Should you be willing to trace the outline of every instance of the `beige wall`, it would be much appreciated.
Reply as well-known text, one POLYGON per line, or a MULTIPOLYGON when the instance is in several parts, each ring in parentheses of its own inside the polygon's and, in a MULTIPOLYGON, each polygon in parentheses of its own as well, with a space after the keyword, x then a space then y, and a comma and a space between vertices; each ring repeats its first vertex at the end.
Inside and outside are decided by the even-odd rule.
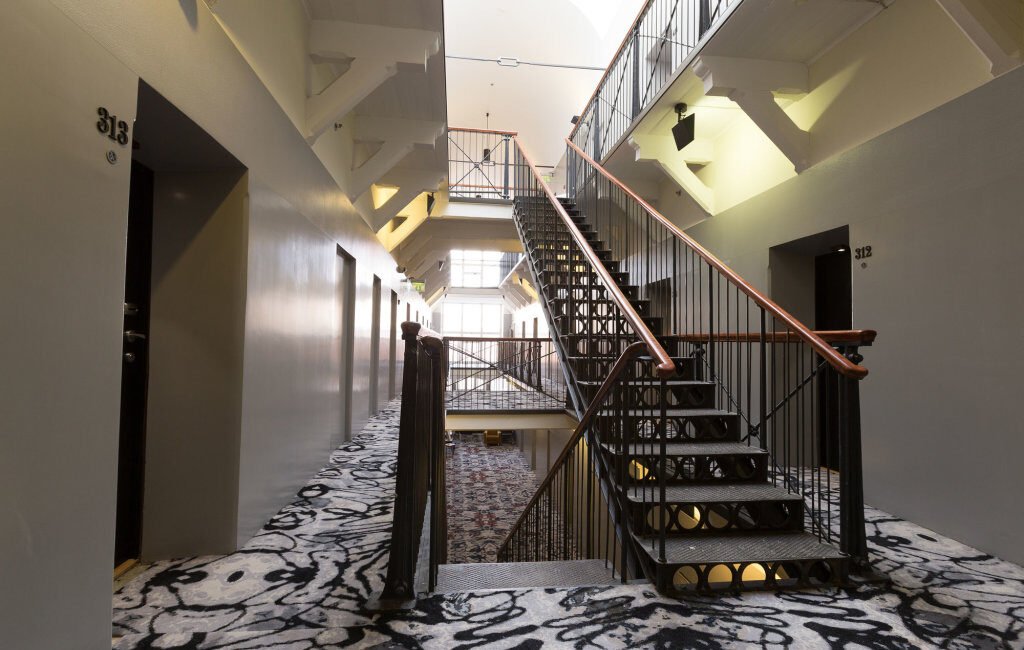
POLYGON ((244 170, 176 172, 159 171, 155 174, 153 224, 153 265, 151 307, 142 554, 143 560, 229 552, 235 549, 235 515, 238 497, 238 455, 241 421, 243 333, 245 309, 246 228, 245 223, 248 181, 244 170))
MULTIPOLYGON (((288 117, 201 2, 138 3, 125 0, 11 1, 0 5, 0 38, 13 56, 0 61, 0 85, 15 91, 0 94, 4 114, 0 222, 3 369, 0 381, 0 554, 0 636, 5 646, 28 649, 109 647, 125 244, 130 152, 125 147, 116 166, 104 159, 111 143, 94 130, 97 105, 132 121, 140 76, 204 129, 250 171, 253 198, 260 203, 251 223, 248 267, 266 275, 246 279, 247 310, 278 287, 302 285, 302 277, 282 278, 297 269, 288 265, 307 254, 317 274, 327 262, 317 256, 337 242, 356 258, 359 273, 355 349, 367 351, 369 278, 379 274, 385 289, 403 290, 389 258, 288 117), (270 259, 252 260, 253 251, 264 254, 259 242, 277 229, 295 235, 295 251, 270 259), (289 206, 264 208, 268 196, 289 206)), ((238 513, 242 536, 264 519, 325 460, 322 427, 330 427, 339 415, 338 401, 328 406, 327 366, 299 367, 302 356, 319 350, 331 336, 306 310, 331 286, 305 284, 266 330, 254 319, 245 322, 244 360, 256 371, 277 359, 296 373, 244 390, 238 470, 238 513), (282 431, 263 420, 252 399, 273 394, 282 431), (270 466, 278 476, 262 482, 255 473, 270 466), (292 379, 301 387, 291 394, 282 389, 292 379)), ((365 377, 365 360, 356 359, 356 378, 365 377)))
POLYGON ((863 352, 871 373, 861 384, 866 499, 871 504, 1014 562, 1024 562, 1024 521, 1017 461, 1024 453, 1024 435, 1016 407, 1023 354, 1015 341, 1024 326, 1024 306, 1018 284, 1024 223, 1020 218, 1024 197, 1024 116, 1024 69, 1018 69, 688 230, 759 289, 766 289, 770 247, 849 224, 851 247, 871 245, 874 253, 864 268, 853 262, 853 327, 878 329, 877 343, 863 352))

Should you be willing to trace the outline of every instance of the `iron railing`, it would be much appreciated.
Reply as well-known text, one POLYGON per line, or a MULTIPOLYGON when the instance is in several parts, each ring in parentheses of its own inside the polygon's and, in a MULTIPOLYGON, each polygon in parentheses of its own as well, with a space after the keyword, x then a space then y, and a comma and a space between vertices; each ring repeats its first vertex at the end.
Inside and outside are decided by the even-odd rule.
POLYGON ((455 413, 486 412, 560 412, 566 409, 566 388, 562 370, 550 339, 528 338, 486 338, 446 337, 444 341, 448 363, 448 386, 446 403, 447 411, 455 413))
POLYGON ((569 442, 500 548, 498 556, 501 561, 540 561, 564 559, 603 559, 623 581, 638 576, 638 561, 625 519, 625 496, 609 479, 610 466, 601 449, 600 429, 608 424, 605 401, 622 380, 635 375, 638 355, 648 354, 642 366, 662 377, 675 374, 675 364, 648 329, 595 251, 590 241, 578 230, 521 147, 517 144, 515 216, 517 229, 526 246, 535 285, 545 293, 541 304, 551 331, 557 334, 553 341, 568 378, 568 389, 580 422, 569 442), (581 367, 594 360, 608 363, 599 373, 581 372, 581 367), (598 323, 597 317, 611 314, 613 322, 598 323))
MULTIPOLYGON (((707 403, 738 414, 741 441, 769 452, 771 482, 803 496, 807 528, 823 541, 835 544, 861 566, 867 559, 864 524, 858 383, 868 373, 860 364, 859 347, 873 341, 874 332, 842 332, 820 337, 767 298, 619 181, 568 139, 567 172, 576 190, 574 204, 618 263, 618 270, 628 276, 635 304, 642 304, 650 324, 675 358, 690 358, 693 367, 687 370, 692 379, 714 382, 714 395, 705 396, 707 403)), ((648 428, 674 426, 670 418, 653 413, 648 428)), ((653 408, 654 401, 641 401, 641 406, 653 408)), ((660 536, 649 543, 663 543, 664 528, 660 536)))
POLYGON ((449 166, 448 177, 449 197, 459 199, 511 200, 513 194, 512 181, 515 177, 512 165, 514 160, 513 141, 516 134, 512 132, 488 130, 448 128, 448 148, 449 166))
POLYGON ((435 590, 439 564, 445 563, 447 555, 447 529, 444 446, 446 369, 445 348, 439 335, 414 322, 404 322, 401 327, 405 347, 396 477, 396 495, 387 572, 382 592, 371 601, 370 608, 392 609, 414 600, 417 594, 435 590), (427 543, 426 554, 421 552, 422 543, 427 543))
POLYGON ((570 139, 594 159, 601 161, 627 131, 633 122, 658 96, 663 87, 674 77, 676 71, 712 26, 724 16, 727 9, 741 0, 649 0, 636 19, 572 130, 570 139))

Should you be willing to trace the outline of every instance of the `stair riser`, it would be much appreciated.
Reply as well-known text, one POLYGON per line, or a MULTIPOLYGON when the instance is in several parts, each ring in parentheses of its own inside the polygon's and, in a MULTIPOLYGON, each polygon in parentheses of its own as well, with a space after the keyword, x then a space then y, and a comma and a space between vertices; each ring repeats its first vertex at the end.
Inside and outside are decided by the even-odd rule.
MULTIPOLYGON (((663 389, 653 386, 620 386, 614 390, 607 404, 613 408, 621 405, 637 409, 656 409, 660 407, 663 395, 667 400, 668 408, 677 408, 710 409, 715 408, 716 390, 711 386, 676 386, 668 385, 663 389)), ((587 385, 582 387, 584 395, 589 401, 597 394, 599 387, 587 385)))
POLYGON ((796 561, 779 558, 767 558, 758 562, 719 564, 702 564, 658 563, 649 559, 645 553, 641 553, 641 561, 647 565, 648 575, 656 575, 656 586, 661 593, 680 596, 696 593, 733 593, 741 591, 755 591, 801 589, 809 589, 825 587, 840 587, 848 582, 850 565, 847 558, 809 559, 796 561))
MULTIPOLYGON (((563 260, 542 259, 534 266, 542 271, 566 273, 570 272, 579 273, 585 273, 590 270, 590 266, 589 262, 580 261, 570 264, 563 260)), ((615 261, 601 261, 604 268, 610 272, 615 273, 619 272, 619 262, 615 261)))
MULTIPOLYGON (((665 481, 667 485, 711 484, 722 483, 754 483, 768 481, 767 454, 736 455, 696 456, 691 455, 669 454, 665 460, 665 481)), ((657 451, 658 445, 654 443, 652 452, 631 454, 625 457, 627 464, 626 479, 625 483, 629 485, 650 485, 659 483, 661 474, 660 457, 657 451)), ((607 455, 614 468, 623 457, 609 451, 607 455)))
MULTIPOLYGON (((570 364, 578 377, 586 379, 603 379, 608 376, 616 360, 611 358, 606 359, 590 357, 572 360, 570 364)), ((676 378, 684 380, 701 380, 697 372, 697 362, 691 358, 685 357, 675 359, 677 370, 676 378)), ((651 361, 636 361, 631 376, 637 378, 655 378, 654 370, 656 365, 651 361)))
MULTIPOLYGON (((665 442, 740 442, 739 417, 735 415, 722 416, 671 416, 666 419, 664 436, 665 442)), ((620 422, 614 414, 600 414, 594 419, 602 442, 609 444, 617 444, 622 442, 639 444, 662 439, 662 429, 659 415, 638 415, 629 417, 627 423, 620 422), (621 435, 624 428, 627 435, 621 435)))
POLYGON ((633 532, 641 536, 658 535, 663 527, 668 536, 698 536, 702 534, 721 534, 725 532, 753 531, 792 532, 803 530, 803 501, 754 501, 750 502, 680 503, 666 503, 663 516, 659 517, 660 506, 655 502, 630 504, 630 514, 633 532))

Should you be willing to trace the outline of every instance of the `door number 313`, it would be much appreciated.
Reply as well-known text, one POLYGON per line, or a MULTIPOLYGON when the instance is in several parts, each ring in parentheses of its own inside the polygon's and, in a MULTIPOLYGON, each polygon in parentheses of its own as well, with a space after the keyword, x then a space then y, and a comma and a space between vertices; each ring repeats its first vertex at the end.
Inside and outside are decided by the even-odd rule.
POLYGON ((100 134, 108 135, 107 137, 122 146, 127 145, 129 138, 128 133, 129 127, 126 121, 118 119, 116 115, 111 115, 109 111, 104 107, 99 107, 96 112, 100 119, 96 123, 96 127, 100 134))
POLYGON ((855 259, 859 260, 868 258, 872 256, 872 246, 862 246, 854 249, 855 259))

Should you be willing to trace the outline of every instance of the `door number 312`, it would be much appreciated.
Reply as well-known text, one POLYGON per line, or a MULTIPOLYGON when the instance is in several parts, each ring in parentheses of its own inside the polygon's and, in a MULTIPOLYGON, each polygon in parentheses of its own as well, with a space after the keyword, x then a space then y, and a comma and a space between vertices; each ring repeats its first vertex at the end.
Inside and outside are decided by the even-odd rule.
POLYGON ((854 249, 855 255, 855 259, 859 260, 871 257, 872 255, 872 246, 862 246, 854 249))

